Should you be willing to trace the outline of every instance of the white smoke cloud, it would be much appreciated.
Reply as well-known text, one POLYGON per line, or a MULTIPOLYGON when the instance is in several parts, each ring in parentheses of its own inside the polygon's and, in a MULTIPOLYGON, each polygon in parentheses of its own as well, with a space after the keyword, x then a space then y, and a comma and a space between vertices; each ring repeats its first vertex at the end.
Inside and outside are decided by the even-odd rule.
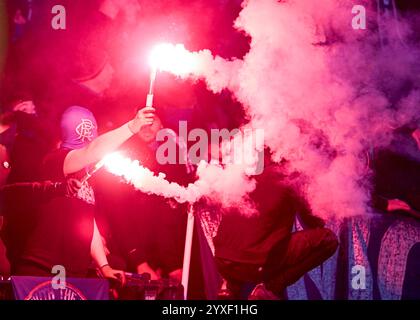
MULTIPOLYGON (((209 89, 216 93, 227 87, 242 104, 250 119, 249 127, 265 129, 265 143, 274 153, 273 158, 278 161, 284 158, 290 161, 290 170, 301 174, 301 185, 315 213, 322 216, 336 215, 341 217, 364 213, 369 199, 369 170, 367 166, 366 151, 373 146, 382 146, 388 144, 392 129, 409 121, 418 115, 419 92, 411 92, 397 103, 392 103, 385 91, 399 91, 398 81, 408 80, 417 81, 412 72, 420 65, 413 58, 417 51, 401 44, 401 34, 388 33, 388 43, 385 48, 380 47, 376 33, 369 30, 353 30, 351 26, 353 0, 315 2, 311 0, 293 0, 279 2, 275 0, 248 0, 243 2, 243 8, 234 26, 251 36, 250 50, 242 60, 225 60, 219 57, 213 57, 207 49, 193 54, 199 66, 190 77, 205 79, 209 89)), ((212 175, 201 172, 201 179, 207 180, 211 187, 229 178, 231 172, 227 170, 218 172, 218 179, 211 179, 212 175)), ((236 194, 246 194, 252 189, 249 184, 237 184, 236 194)), ((369 1, 357 1, 366 6, 369 16, 376 17, 376 13, 370 12, 369 1)), ((405 25, 401 25, 401 30, 410 31, 405 25)))
MULTIPOLYGON (((398 32, 394 32, 397 21, 390 19, 381 22, 381 43, 377 33, 371 30, 352 30, 352 8, 356 3, 350 0, 325 0, 318 2, 311 0, 246 0, 234 26, 251 37, 250 49, 243 59, 227 60, 213 55, 209 50, 190 53, 180 46, 176 47, 178 68, 173 69, 171 62, 161 69, 186 77, 205 80, 209 89, 216 93, 228 88, 243 106, 250 121, 245 128, 264 129, 265 143, 271 150, 275 161, 289 160, 288 173, 298 173, 298 181, 315 214, 326 217, 331 215, 343 217, 365 213, 370 197, 370 172, 366 155, 370 147, 389 145, 392 130, 418 117, 420 96, 418 89, 404 89, 403 84, 408 82, 418 88, 420 64, 418 60, 419 50, 403 40, 410 32, 409 24, 398 23, 398 32)), ((121 174, 137 188, 145 192, 174 198, 181 202, 194 202, 204 196, 228 206, 240 206, 246 214, 255 212, 247 196, 254 189, 256 183, 249 174, 248 165, 217 165, 201 162, 197 169, 198 180, 185 188, 165 180, 164 175, 155 176, 137 163, 125 165, 129 172, 121 174)), ((357 5, 365 5, 370 18, 378 15, 369 8, 370 1, 358 1, 357 5)))

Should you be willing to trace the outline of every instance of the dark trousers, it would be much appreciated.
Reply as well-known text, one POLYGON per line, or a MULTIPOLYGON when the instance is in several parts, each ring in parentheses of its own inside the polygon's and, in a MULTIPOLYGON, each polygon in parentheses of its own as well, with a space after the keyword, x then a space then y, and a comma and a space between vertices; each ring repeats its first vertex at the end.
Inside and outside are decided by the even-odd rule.
POLYGON ((250 283, 256 284, 262 282, 264 283, 267 289, 279 295, 283 293, 286 287, 294 283, 306 273, 321 264, 335 253, 338 246, 338 241, 336 235, 330 230, 326 228, 317 228, 315 229, 305 230, 293 233, 286 239, 275 244, 268 254, 265 264, 263 265, 235 262, 224 259, 216 258, 216 262, 220 273, 228 281, 228 287, 236 298, 241 298, 241 289, 245 284, 250 283))

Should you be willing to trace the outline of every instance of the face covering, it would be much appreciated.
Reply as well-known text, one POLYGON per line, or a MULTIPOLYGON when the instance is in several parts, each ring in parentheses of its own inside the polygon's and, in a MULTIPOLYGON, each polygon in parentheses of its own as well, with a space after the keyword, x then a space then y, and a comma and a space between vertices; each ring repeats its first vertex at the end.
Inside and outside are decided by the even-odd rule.
POLYGON ((62 116, 61 123, 62 142, 61 147, 71 149, 79 149, 85 147, 91 141, 97 137, 97 123, 95 118, 91 112, 87 109, 79 106, 73 106, 65 110, 62 116))

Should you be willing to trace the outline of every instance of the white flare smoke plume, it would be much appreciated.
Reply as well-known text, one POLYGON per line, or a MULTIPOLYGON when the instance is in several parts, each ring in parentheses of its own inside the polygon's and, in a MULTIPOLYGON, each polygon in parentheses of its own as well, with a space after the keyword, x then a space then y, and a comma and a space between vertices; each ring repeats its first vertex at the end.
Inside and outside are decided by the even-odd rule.
MULTIPOLYGON (((241 103, 250 119, 247 126, 265 130, 265 143, 273 152, 275 162, 286 158, 290 163, 290 171, 299 173, 300 184, 315 214, 326 216, 332 215, 344 217, 366 212, 370 194, 370 171, 367 165, 366 153, 371 147, 385 146, 389 143, 392 130, 419 116, 419 91, 413 90, 407 92, 395 102, 395 95, 391 98, 390 91, 399 92, 401 82, 411 81, 414 88, 419 85, 419 71, 418 49, 401 42, 401 29, 409 36, 410 31, 406 24, 400 23, 398 35, 390 29, 387 33, 388 41, 385 46, 380 46, 377 33, 373 30, 356 30, 352 28, 352 8, 355 4, 350 0, 326 0, 319 2, 308 0, 246 0, 234 26, 251 37, 250 50, 243 59, 226 60, 212 55, 210 51, 189 52, 181 46, 174 46, 178 61, 184 61, 182 71, 174 69, 173 64, 165 65, 160 69, 185 77, 205 80, 209 89, 216 93, 227 87, 241 103)), ((208 186, 229 178, 230 172, 221 170, 216 181, 211 180, 212 175, 201 172, 201 179, 207 179, 208 186)), ((248 194, 254 185, 237 183, 236 196, 248 194)), ((359 1, 358 5, 365 5, 368 20, 377 16, 370 6, 371 1, 359 1)), ((172 51, 171 46, 166 46, 167 53, 172 51)))
MULTIPOLYGON (((331 215, 342 217, 365 213, 370 197, 370 171, 366 155, 372 147, 382 147, 389 144, 393 130, 419 117, 420 87, 419 49, 407 41, 411 31, 407 22, 388 18, 380 23, 380 38, 374 26, 377 16, 370 0, 360 0, 356 5, 362 5, 367 9, 368 30, 356 30, 352 28, 354 0, 324 0, 320 2, 311 0, 246 0, 234 26, 251 37, 250 49, 243 59, 224 59, 214 55, 208 50, 189 52, 181 45, 164 44, 155 49, 153 67, 181 76, 205 80, 209 90, 218 93, 228 88, 244 108, 250 121, 246 126, 253 129, 264 129, 265 143, 272 151, 274 161, 287 160, 290 176, 296 177, 315 214, 326 217, 331 215)), ((137 163, 127 160, 124 171, 113 170, 143 191, 176 198, 180 202, 194 202, 204 195, 229 206, 248 207, 247 195, 255 188, 255 183, 245 166, 220 166, 202 163, 198 166, 198 180, 186 188, 165 180, 163 175, 155 176, 137 163)))

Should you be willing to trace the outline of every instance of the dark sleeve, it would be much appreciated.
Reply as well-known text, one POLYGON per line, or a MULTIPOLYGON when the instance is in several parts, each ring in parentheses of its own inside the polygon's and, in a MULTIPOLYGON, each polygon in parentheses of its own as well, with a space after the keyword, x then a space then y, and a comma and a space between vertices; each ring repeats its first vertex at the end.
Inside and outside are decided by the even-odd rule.
POLYGON ((60 149, 48 155, 47 155, 43 162, 42 169, 42 175, 45 180, 59 181, 63 181, 65 178, 63 170, 64 161, 67 155, 71 151, 68 149, 60 149))
POLYGON ((387 211, 388 201, 388 199, 375 193, 373 193, 372 196, 371 203, 370 203, 372 207, 378 210, 383 211, 387 211))
POLYGON ((40 200, 48 199, 50 197, 60 196, 65 194, 65 184, 60 182, 61 183, 54 183, 50 181, 45 181, 43 182, 17 183, 3 186, 0 190, 1 196, 5 198, 15 197, 15 199, 25 199, 28 197, 34 197, 40 200))

